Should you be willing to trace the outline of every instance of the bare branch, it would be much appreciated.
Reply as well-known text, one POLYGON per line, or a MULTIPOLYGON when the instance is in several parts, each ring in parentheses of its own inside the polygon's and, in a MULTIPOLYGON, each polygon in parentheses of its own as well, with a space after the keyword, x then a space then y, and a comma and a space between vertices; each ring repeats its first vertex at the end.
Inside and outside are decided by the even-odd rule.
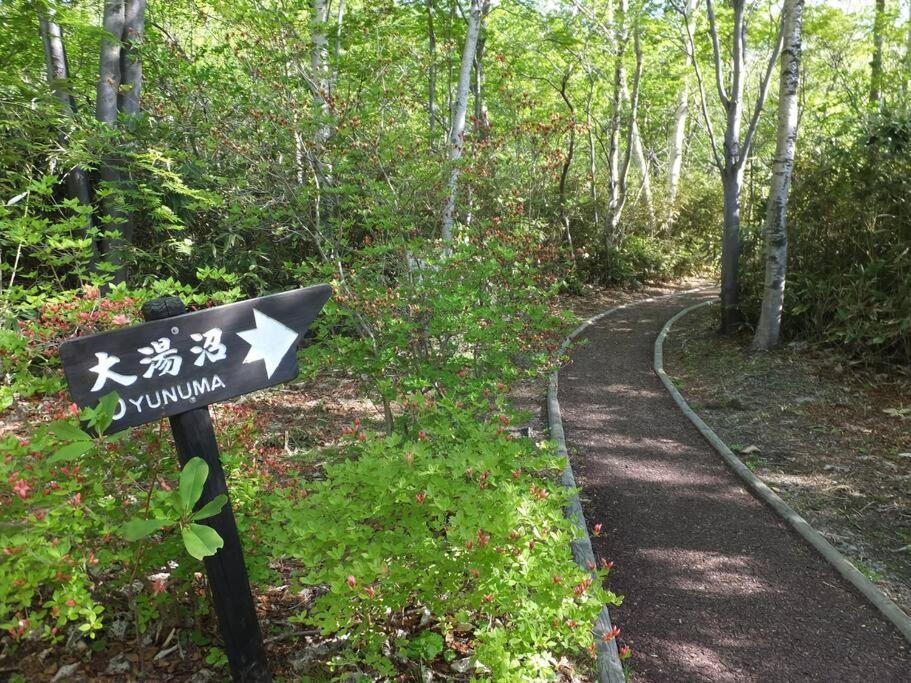
POLYGON ((638 107, 640 92, 640 85, 643 66, 643 57, 640 38, 638 18, 633 30, 634 51, 636 63, 630 100, 630 122, 627 132, 626 148, 624 153, 624 157, 619 179, 620 188, 619 195, 619 203, 615 210, 617 217, 621 213, 626 203, 628 176, 633 148, 633 140, 636 128, 636 122, 638 114, 638 107))
POLYGON ((708 110, 707 99, 703 75, 696 56, 694 38, 686 11, 675 3, 673 3, 674 8, 683 16, 688 48, 688 56, 694 68, 700 97, 700 105, 715 164, 720 170, 724 165, 720 155, 714 130, 708 110))
MULTIPOLYGON (((706 5, 709 22, 709 29, 712 42, 716 85, 721 102, 726 107, 730 105, 730 100, 724 86, 724 77, 718 35, 716 18, 715 17, 713 0, 707 0, 706 5)), ((695 64, 695 52, 693 58, 695 64)))
POLYGON ((768 95, 769 87, 775 64, 781 52, 784 38, 783 25, 783 13, 779 20, 776 43, 768 61, 765 73, 760 85, 759 94, 744 142, 742 146, 741 153, 738 165, 742 167, 750 153, 754 137, 763 108, 768 95))

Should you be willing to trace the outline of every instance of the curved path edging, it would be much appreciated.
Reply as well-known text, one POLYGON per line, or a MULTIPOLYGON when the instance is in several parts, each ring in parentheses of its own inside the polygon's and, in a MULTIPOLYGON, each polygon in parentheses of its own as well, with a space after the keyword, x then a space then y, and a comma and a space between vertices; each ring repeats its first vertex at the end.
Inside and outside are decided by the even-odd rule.
POLYGON ((672 317, 663 327, 655 342, 653 368, 674 401, 687 418, 754 495, 766 504, 781 517, 831 565, 866 598, 869 602, 911 642, 911 618, 837 550, 816 530, 761 480, 752 473, 709 426, 694 412, 665 371, 663 364, 663 345, 674 323, 689 313, 716 302, 708 301, 685 308, 672 317))
MULTIPOLYGON (((626 680, 615 637, 606 642, 601 637, 612 630, 608 607, 604 604, 593 627, 596 647, 596 669, 599 683, 622 683, 626 680)), ((561 485, 572 490, 578 490, 571 466, 563 428, 561 412, 558 398, 559 366, 550 376, 547 395, 547 407, 548 425, 551 439, 556 442, 557 454, 565 459, 566 466, 560 478, 561 485)), ((580 500, 577 491, 572 496, 564 512, 566 518, 573 521, 582 535, 571 543, 573 558, 582 569, 589 571, 588 567, 597 564, 580 500)), ((556 353, 558 359, 564 354, 574 339, 589 327, 608 315, 638 304, 690 293, 694 293, 711 288, 706 286, 633 301, 612 307, 586 320, 568 335, 556 353)))

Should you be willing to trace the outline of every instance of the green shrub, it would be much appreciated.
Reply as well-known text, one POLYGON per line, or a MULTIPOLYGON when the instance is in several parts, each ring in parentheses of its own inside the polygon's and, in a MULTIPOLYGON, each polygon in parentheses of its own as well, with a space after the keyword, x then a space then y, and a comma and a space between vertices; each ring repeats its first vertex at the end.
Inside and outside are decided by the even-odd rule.
MULTIPOLYGON (((860 359, 911 362, 911 115, 895 113, 872 119, 852 146, 826 141, 806 146, 798 161, 789 209, 789 262, 783 326, 784 334, 837 346, 860 359)), ((755 249, 755 257, 745 259, 745 304, 755 317, 761 296, 762 267, 761 249, 755 249)))
POLYGON ((451 255, 441 259, 435 246, 394 237, 352 252, 347 264, 307 262, 293 269, 304 282, 324 279, 333 282, 336 292, 314 327, 317 336, 325 341, 304 351, 311 371, 328 366, 342 367, 367 380, 373 399, 384 408, 388 431, 393 428, 392 402, 399 401, 406 409, 399 426, 414 431, 413 411, 428 398, 458 397, 468 409, 490 410, 503 397, 506 385, 523 376, 540 372, 556 348, 565 319, 552 313, 548 303, 562 281, 563 272, 554 267, 556 251, 546 246, 536 230, 517 226, 512 234, 490 227, 465 236, 464 242, 454 246, 451 255))
POLYGON ((323 633, 348 637, 351 650, 337 660, 337 664, 361 660, 381 675, 392 675, 396 669, 391 660, 397 654, 413 659, 457 656, 445 644, 471 633, 478 672, 488 671, 493 681, 541 679, 554 675, 554 665, 562 654, 575 655, 591 645, 591 624, 604 603, 615 604, 616 599, 576 565, 566 548, 578 532, 561 514, 569 493, 554 480, 565 464, 554 457, 550 446, 508 436, 497 423, 479 422, 447 401, 425 413, 418 438, 368 436, 362 444, 360 429, 351 434, 353 458, 327 468, 325 479, 302 491, 285 488, 271 500, 268 537, 278 556, 296 560, 303 568, 297 579, 304 586, 329 586, 310 611, 294 618, 320 628, 323 633), (414 614, 422 615, 424 625, 417 638, 396 637, 398 629, 408 630, 414 614))

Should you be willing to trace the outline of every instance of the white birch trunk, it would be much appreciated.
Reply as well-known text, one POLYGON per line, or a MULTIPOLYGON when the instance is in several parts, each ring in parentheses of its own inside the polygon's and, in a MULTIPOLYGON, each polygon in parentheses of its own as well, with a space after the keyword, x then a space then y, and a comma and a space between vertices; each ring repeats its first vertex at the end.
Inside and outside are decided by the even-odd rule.
POLYGON ((314 114, 318 121, 316 136, 316 141, 323 146, 331 136, 329 99, 330 80, 328 46, 326 31, 329 7, 327 0, 313 0, 313 11, 311 37, 312 44, 311 55, 312 102, 314 114))
MULTIPOLYGON (((623 160, 618 169, 617 186, 617 200, 609 215, 609 233, 608 244, 619 244, 623 238, 623 233, 620 229, 620 222, 628 197, 628 179, 630 164, 635 146, 634 141, 638 108, 643 61, 638 22, 633 29, 634 49, 636 61, 632 92, 630 99, 630 124, 627 130, 626 145, 623 160)), ((621 90, 626 91, 625 80, 621 80, 621 90)))
POLYGON ((467 31, 462 55, 459 79, 453 108, 449 138, 449 159, 451 166, 450 176, 448 184, 448 195, 443 214, 441 234, 444 244, 452 241, 458 185, 459 163, 463 153, 465 126, 472 72, 482 18, 489 5, 489 0, 471 0, 471 6, 469 11, 467 31))
MULTIPOLYGON (((673 130, 670 142, 668 161, 668 195, 669 203, 673 205, 678 194, 684 151, 689 104, 689 89, 687 79, 684 78, 678 97, 678 104, 674 114, 673 130)), ((688 0, 685 18, 687 34, 691 35, 695 28, 695 11, 698 0, 688 0)))
POLYGON ((631 134, 633 149, 635 155, 641 178, 641 188, 645 203, 648 220, 648 226, 650 231, 654 231, 655 223, 655 217, 650 175, 649 174, 649 166, 645 154, 641 138, 639 131, 637 118, 634 118, 631 122, 632 133, 631 134))
POLYGON ((673 130, 670 142, 668 164, 668 198, 671 205, 675 203, 678 192, 682 166, 689 101, 689 90, 685 81, 680 89, 677 107, 674 114, 673 130))
POLYGON ((614 24, 615 58, 611 102, 611 116, 608 134, 609 145, 608 152, 609 189, 606 216, 606 244, 611 245, 615 240, 615 232, 619 219, 619 211, 621 200, 620 137, 620 112, 623 92, 625 88, 624 55, 628 38, 626 31, 626 0, 619 0, 616 12, 611 4, 612 13, 608 20, 614 24))
POLYGON ((782 52, 779 91, 778 130, 773 172, 764 225, 766 262, 765 283, 760 317, 753 341, 754 348, 768 350, 775 346, 779 340, 786 276, 787 243, 786 216, 795 152, 798 124, 798 92, 800 73, 802 19, 804 0, 785 0, 783 9, 784 17, 784 47, 782 52))

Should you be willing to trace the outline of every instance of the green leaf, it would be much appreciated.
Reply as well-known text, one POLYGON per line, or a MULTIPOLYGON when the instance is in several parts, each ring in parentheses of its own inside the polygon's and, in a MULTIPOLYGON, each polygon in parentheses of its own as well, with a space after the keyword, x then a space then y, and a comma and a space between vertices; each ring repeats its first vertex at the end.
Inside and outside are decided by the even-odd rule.
POLYGON ((185 514, 189 514, 200 497, 205 482, 208 476, 209 468, 205 461, 198 457, 194 457, 187 462, 180 475, 179 486, 179 499, 181 508, 185 514))
POLYGON ((103 396, 90 414, 89 422, 94 426, 98 434, 103 434, 110 426, 113 421, 113 417, 117 409, 119 401, 119 396, 116 391, 103 396))
POLYGON ((65 420, 58 420, 49 425, 50 431, 63 440, 74 441, 88 441, 91 437, 73 423, 65 420))
POLYGON ((224 541, 216 531, 210 527, 199 524, 192 523, 188 525, 181 527, 182 538, 186 549, 189 554, 195 558, 200 560, 208 556, 214 555, 218 550, 224 546, 224 541))
POLYGON ((48 460, 48 464, 52 464, 64 460, 69 460, 83 455, 91 449, 94 444, 90 441, 76 441, 76 442, 66 445, 57 450, 48 460))
POLYGON ((141 519, 137 518, 129 521, 122 525, 120 529, 121 536, 127 540, 132 542, 140 539, 154 532, 173 524, 173 520, 163 519, 141 519))
POLYGON ((196 521, 209 518, 219 513, 227 502, 227 497, 225 494, 221 494, 207 503, 199 510, 191 516, 191 520, 196 521))

